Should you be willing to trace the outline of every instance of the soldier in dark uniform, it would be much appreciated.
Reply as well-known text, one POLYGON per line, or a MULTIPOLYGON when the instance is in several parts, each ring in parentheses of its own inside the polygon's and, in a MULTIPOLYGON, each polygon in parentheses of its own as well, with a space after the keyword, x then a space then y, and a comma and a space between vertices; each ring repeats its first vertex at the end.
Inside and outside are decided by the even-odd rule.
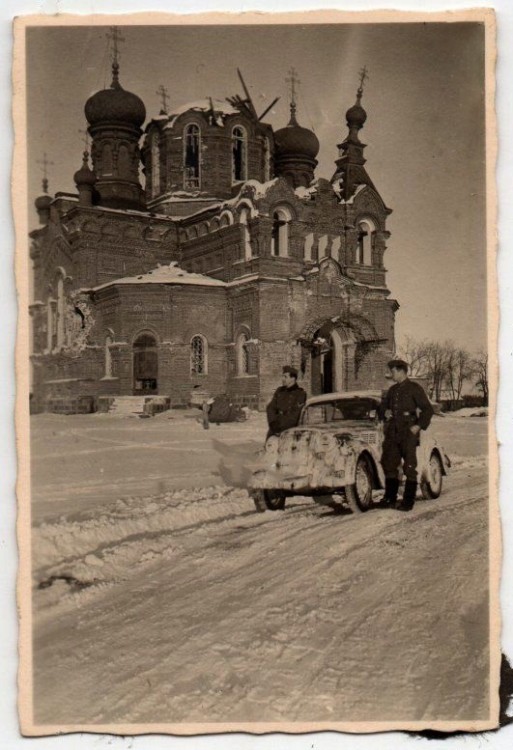
POLYGON ((427 395, 419 384, 411 381, 407 376, 409 366, 403 360, 395 359, 387 364, 394 382, 383 399, 382 409, 385 422, 385 432, 382 457, 381 461, 385 475, 386 483, 384 505, 398 510, 410 511, 414 505, 417 487, 417 463, 416 450, 419 443, 419 433, 429 426, 433 413, 433 409, 427 395), (399 486, 398 471, 402 460, 406 480, 402 502, 397 503, 397 497, 399 486))
POLYGON ((306 393, 297 383, 298 373, 296 369, 290 366, 283 367, 282 384, 275 392, 270 402, 267 407, 267 416, 269 428, 267 435, 267 439, 272 435, 278 435, 285 430, 298 424, 302 407, 303 407, 306 401, 306 393))

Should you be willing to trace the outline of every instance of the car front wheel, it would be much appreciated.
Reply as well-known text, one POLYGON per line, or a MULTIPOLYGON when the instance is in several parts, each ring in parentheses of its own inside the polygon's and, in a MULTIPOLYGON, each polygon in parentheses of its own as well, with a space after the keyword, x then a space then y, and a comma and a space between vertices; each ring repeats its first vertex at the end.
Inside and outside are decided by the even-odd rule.
POLYGON ((434 451, 431 454, 428 466, 427 477, 421 481, 421 488, 422 496, 426 499, 437 499, 440 495, 442 490, 443 476, 443 469, 441 460, 439 454, 434 451))
POLYGON ((351 509, 354 513, 365 512, 372 506, 372 496, 373 480, 372 471, 368 460, 365 456, 361 456, 357 462, 355 474, 355 483, 345 487, 345 491, 346 499, 351 509))
POLYGON ((280 510, 284 510, 286 498, 283 494, 277 491, 269 490, 255 490, 252 494, 256 509, 259 512, 263 512, 267 510, 275 511, 280 510))

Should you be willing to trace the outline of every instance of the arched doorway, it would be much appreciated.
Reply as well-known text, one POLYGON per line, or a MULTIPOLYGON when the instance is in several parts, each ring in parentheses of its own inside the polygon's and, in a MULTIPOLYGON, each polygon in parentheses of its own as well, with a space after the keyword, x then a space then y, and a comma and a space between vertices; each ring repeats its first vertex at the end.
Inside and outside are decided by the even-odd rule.
POLYGON ((158 394, 158 348, 156 339, 151 333, 142 333, 135 340, 133 346, 133 389, 134 395, 158 394))
POLYGON ((348 332, 344 339, 338 329, 329 321, 322 326, 314 333, 312 341, 311 370, 311 387, 313 395, 348 390, 348 373, 349 359, 348 344, 353 343, 352 335, 348 332))

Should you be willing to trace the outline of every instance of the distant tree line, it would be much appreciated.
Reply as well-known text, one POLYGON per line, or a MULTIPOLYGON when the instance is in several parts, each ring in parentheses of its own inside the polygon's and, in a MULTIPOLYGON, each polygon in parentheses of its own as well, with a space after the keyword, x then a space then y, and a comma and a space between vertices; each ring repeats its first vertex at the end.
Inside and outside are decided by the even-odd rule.
POLYGON ((399 354, 409 363, 411 377, 425 379, 430 396, 437 402, 446 400, 454 403, 461 402, 465 383, 474 386, 481 394, 484 405, 488 405, 489 390, 488 379, 488 354, 486 350, 480 350, 476 353, 472 353, 450 341, 417 340, 407 337, 399 354))

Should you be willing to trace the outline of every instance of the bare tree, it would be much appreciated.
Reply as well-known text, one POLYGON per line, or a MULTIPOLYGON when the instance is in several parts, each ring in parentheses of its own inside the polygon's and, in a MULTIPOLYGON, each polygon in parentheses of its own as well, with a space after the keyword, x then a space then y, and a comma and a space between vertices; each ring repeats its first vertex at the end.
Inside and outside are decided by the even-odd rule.
POLYGON ((424 340, 418 341, 411 337, 407 336, 400 350, 400 355, 409 365, 409 370, 412 377, 426 377, 428 374, 428 367, 427 352, 429 343, 424 340))
POLYGON ((425 377, 429 383, 428 388, 432 396, 436 401, 440 401, 444 390, 448 390, 451 401, 458 401, 461 397, 464 383, 471 378, 475 371, 475 365, 471 355, 467 350, 457 347, 452 341, 416 340, 408 336, 401 350, 401 354, 410 366, 410 372, 413 377, 425 377))
POLYGON ((474 372, 477 377, 475 384, 478 389, 482 392, 483 396, 484 405, 487 406, 489 397, 488 372, 488 354, 486 350, 480 350, 475 357, 473 361, 474 368, 474 372))
POLYGON ((452 401, 460 401, 464 383, 469 380, 475 372, 475 366, 471 354, 465 349, 452 346, 447 349, 447 371, 445 379, 446 386, 450 393, 452 401))

